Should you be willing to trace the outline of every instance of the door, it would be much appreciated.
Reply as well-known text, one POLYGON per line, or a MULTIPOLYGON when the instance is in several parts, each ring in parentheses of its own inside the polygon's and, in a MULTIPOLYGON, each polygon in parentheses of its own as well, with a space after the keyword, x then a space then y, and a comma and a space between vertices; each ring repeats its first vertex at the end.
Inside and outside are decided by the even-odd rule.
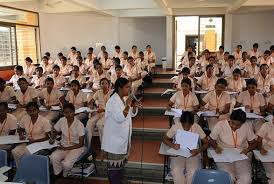
POLYGON ((194 52, 195 51, 196 53, 196 49, 198 45, 198 35, 186 35, 185 38, 186 42, 185 43, 185 47, 186 49, 189 45, 192 46, 194 52))

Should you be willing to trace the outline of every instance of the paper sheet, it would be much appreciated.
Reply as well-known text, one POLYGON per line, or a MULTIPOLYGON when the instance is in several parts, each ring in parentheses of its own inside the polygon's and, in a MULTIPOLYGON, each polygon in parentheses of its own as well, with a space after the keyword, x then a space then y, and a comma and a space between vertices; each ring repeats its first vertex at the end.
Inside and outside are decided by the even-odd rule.
POLYGON ((179 76, 173 76, 170 80, 174 82, 178 77, 179 76))
POLYGON ((273 120, 273 115, 268 115, 268 116, 264 118, 267 122, 272 122, 273 120))
POLYGON ((239 93, 240 92, 229 91, 225 91, 230 95, 235 95, 239 93))
POLYGON ((87 112, 88 113, 97 112, 98 109, 91 109, 88 107, 81 107, 75 110, 75 114, 83 113, 87 112))
POLYGON ((59 106, 51 106, 51 110, 54 111, 60 111, 61 109, 61 107, 59 106))
POLYGON ((250 113, 246 112, 246 115, 247 119, 263 119, 264 117, 256 114, 254 113, 250 113))
POLYGON ((32 154, 44 149, 51 149, 58 146, 58 145, 55 141, 55 143, 51 145, 51 143, 50 145, 48 140, 46 141, 41 142, 33 143, 27 146, 28 151, 32 154))
POLYGON ((198 82, 201 78, 202 77, 194 77, 198 82))
POLYGON ((94 92, 90 89, 82 89, 82 92, 85 93, 91 93, 94 92))
POLYGON ((175 140, 177 144, 180 144, 180 148, 183 149, 187 149, 185 150, 191 149, 189 150, 197 149, 199 137, 199 135, 195 133, 189 132, 191 131, 177 130, 175 137, 175 140))
POLYGON ((200 91, 195 91, 196 94, 206 94, 210 91, 198 90, 200 91))
POLYGON ((197 112, 197 114, 200 118, 201 114, 203 117, 217 117, 218 116, 215 112, 211 111, 201 111, 197 112))
POLYGON ((11 167, 5 166, 4 166, 0 168, 0 174, 3 174, 7 172, 11 169, 11 167))
POLYGON ((180 109, 171 108, 171 110, 170 111, 166 110, 164 115, 168 116, 181 117, 182 113, 182 110, 180 109))
POLYGON ((268 150, 268 151, 267 155, 262 155, 259 150, 253 150, 253 152, 256 158, 260 160, 262 162, 274 162, 274 150, 268 150))
POLYGON ((70 89, 71 88, 62 87, 61 86, 60 91, 69 91, 70 89))
POLYGON ((14 109, 15 111, 16 107, 16 104, 8 104, 8 108, 10 109, 14 109))
POLYGON ((48 111, 46 107, 42 106, 40 106, 39 109, 40 111, 44 112, 48 111))
POLYGON ((18 135, 11 135, 7 136, 0 136, 0 145, 10 144, 14 144, 19 143, 30 142, 27 140, 20 140, 18 135))
POLYGON ((223 148, 223 150, 221 154, 218 154, 214 151, 216 150, 211 149, 207 150, 209 151, 209 153, 214 160, 215 162, 219 162, 232 163, 236 161, 238 161, 248 159, 248 157, 246 155, 242 154, 240 154, 240 150, 239 150, 235 148, 223 148))
POLYGON ((187 149, 182 149, 176 150, 172 148, 166 151, 169 153, 177 156, 183 156, 181 157, 189 158, 191 155, 190 151, 187 149))
POLYGON ((161 95, 162 96, 166 94, 172 94, 176 92, 176 90, 172 89, 168 89, 164 91, 161 95))

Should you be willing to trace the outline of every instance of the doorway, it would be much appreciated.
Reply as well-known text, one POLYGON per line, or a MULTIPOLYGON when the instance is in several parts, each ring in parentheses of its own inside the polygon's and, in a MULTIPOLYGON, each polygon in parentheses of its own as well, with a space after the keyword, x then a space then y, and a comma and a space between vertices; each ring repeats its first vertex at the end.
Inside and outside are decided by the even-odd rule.
POLYGON ((188 48, 186 47, 191 46, 193 49, 195 53, 198 45, 198 35, 186 35, 185 38, 186 42, 185 40, 185 48, 188 48))

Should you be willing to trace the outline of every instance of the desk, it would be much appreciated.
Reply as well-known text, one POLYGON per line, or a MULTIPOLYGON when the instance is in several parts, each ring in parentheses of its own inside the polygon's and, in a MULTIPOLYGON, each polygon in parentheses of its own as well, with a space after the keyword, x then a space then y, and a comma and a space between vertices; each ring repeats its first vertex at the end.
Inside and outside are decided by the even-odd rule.
POLYGON ((159 152, 160 155, 164 155, 165 159, 164 157, 164 164, 163 179, 163 183, 165 183, 165 178, 168 173, 169 167, 169 156, 176 156, 176 155, 168 153, 167 150, 168 150, 171 148, 162 142, 160 147, 159 152))
POLYGON ((4 182, 8 180, 8 177, 4 175, 4 174, 10 170, 11 168, 12 167, 5 166, 3 167, 1 167, 0 170, 0 182, 4 182))

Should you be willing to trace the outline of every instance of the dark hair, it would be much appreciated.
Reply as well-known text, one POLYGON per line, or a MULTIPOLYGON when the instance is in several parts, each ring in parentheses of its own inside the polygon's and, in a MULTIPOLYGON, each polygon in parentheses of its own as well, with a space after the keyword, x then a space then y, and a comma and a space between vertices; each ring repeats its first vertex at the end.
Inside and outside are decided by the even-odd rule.
POLYGON ((39 67, 36 68, 35 71, 38 70, 42 72, 43 74, 43 68, 39 66, 39 67))
POLYGON ((56 55, 59 56, 63 56, 63 54, 64 53, 60 52, 56 55))
POLYGON ((123 69, 121 65, 117 65, 115 68, 115 71, 117 69, 121 69, 122 70, 123 69))
POLYGON ((247 54, 246 50, 245 52, 244 50, 242 53, 243 56, 243 54, 247 54))
POLYGON ((17 65, 16 67, 15 65, 15 69, 19 71, 23 72, 23 67, 21 65, 17 65))
POLYGON ((241 70, 238 68, 237 68, 233 70, 233 74, 240 74, 241 76, 241 70))
POLYGON ((80 55, 81 55, 81 52, 79 51, 76 52, 80 55))
POLYGON ((81 86, 78 80, 72 80, 70 84, 73 85, 74 84, 78 86, 80 89, 81 86))
POLYGON ((206 53, 205 52, 209 53, 211 52, 207 49, 206 49, 202 52, 206 53))
POLYGON ((2 78, 0 76, 0 85, 5 85, 6 83, 6 81, 2 78))
POLYGON ((222 46, 219 46, 219 49, 223 49, 224 51, 224 46, 220 45, 222 46))
POLYGON ((43 56, 42 59, 43 61, 43 59, 48 60, 50 59, 46 56, 43 56))
POLYGON ((8 110, 8 103, 6 102, 0 102, 0 106, 4 107, 4 109, 8 110))
POLYGON ((194 122, 194 114, 193 116, 192 112, 188 111, 183 111, 181 116, 180 119, 181 124, 182 123, 186 123, 193 124, 194 122))
POLYGON ((102 63, 98 62, 95 62, 94 64, 94 68, 96 68, 96 66, 99 66, 97 65, 102 66, 102 63))
POLYGON ((191 87, 192 82, 191 81, 189 78, 184 78, 183 80, 182 78, 181 84, 185 83, 186 84, 187 84, 191 87))
POLYGON ((74 65, 73 64, 73 69, 75 69, 79 71, 80 70, 79 67, 80 66, 74 65))
POLYGON ((235 57, 233 55, 229 55, 228 59, 235 60, 235 57))
POLYGON ((151 45, 147 45, 146 48, 146 49, 150 47, 151 49, 151 45))
POLYGON ((227 51, 223 53, 225 54, 223 55, 226 55, 229 54, 227 55, 231 54, 227 51))
POLYGON ((116 45, 115 48, 116 49, 120 49, 120 46, 116 45))
POLYGON ((67 59, 64 55, 61 59, 67 61, 67 59))
POLYGON ((243 110, 239 109, 235 110, 233 110, 230 116, 230 119, 233 120, 238 121, 242 124, 246 122, 246 114, 243 110))
POLYGON ((254 47, 258 48, 259 47, 258 43, 254 43, 253 45, 253 49, 254 47))
POLYGON ((94 50, 93 47, 89 47, 88 50, 91 51, 92 50, 93 51, 94 50))
POLYGON ((206 66, 206 71, 210 68, 212 67, 213 69, 213 65, 210 64, 206 66))
POLYGON ((271 45, 269 50, 272 52, 273 50, 274 52, 274 45, 271 45))
POLYGON ((237 45, 237 48, 241 48, 242 50, 242 45, 237 45))
POLYGON ((126 51, 125 51, 122 53, 128 56, 128 52, 126 51))
POLYGON ((104 78, 100 79, 100 85, 102 81, 107 81, 109 85, 110 83, 110 82, 107 78, 104 78))
POLYGON ((30 57, 26 57, 25 60, 26 61, 32 63, 33 62, 31 58, 30 57))
POLYGON ((140 55, 144 55, 144 52, 142 51, 139 52, 140 55))
POLYGON ((114 85, 114 89, 112 94, 111 97, 114 93, 118 93, 119 88, 122 88, 129 83, 129 80, 125 78, 118 78, 115 83, 114 85))
POLYGON ((181 71, 181 73, 191 74, 190 73, 190 69, 188 67, 184 67, 181 71))
POLYGON ((257 86, 257 81, 253 78, 249 79, 246 81, 246 86, 250 85, 254 85, 257 86))
POLYGON ((73 104, 71 103, 65 103, 63 107, 63 111, 65 109, 69 109, 75 112, 75 108, 73 104))
POLYGON ((270 67, 266 64, 262 64, 260 65, 260 69, 261 71, 262 67, 267 66, 268 69, 270 67))
POLYGON ((249 59, 251 60, 255 59, 257 62, 257 57, 255 56, 253 56, 249 59))
POLYGON ((134 44, 132 47, 133 50, 133 48, 137 48, 136 44, 135 46, 134 44))
POLYGON ((76 59, 79 60, 83 60, 82 56, 77 56, 76 59))
POLYGON ((74 47, 71 47, 72 50, 77 50, 76 47, 72 46, 74 47))
POLYGON ((37 109, 38 110, 39 110, 39 106, 38 106, 37 102, 29 102, 26 106, 26 110, 29 110, 29 108, 33 107, 37 109))
POLYGON ((56 64, 55 65, 54 64, 52 68, 55 69, 59 69, 60 71, 60 67, 56 64))
POLYGON ((272 53, 268 50, 265 50, 264 54, 270 55, 272 53))
POLYGON ((18 79, 17 83, 22 81, 28 83, 27 79, 23 77, 22 77, 18 79))
POLYGON ((104 51, 103 54, 108 54, 108 52, 106 51, 104 51))
POLYGON ((189 58, 189 60, 193 59, 196 60, 196 58, 192 56, 192 57, 189 58))
POLYGON ((219 84, 227 86, 228 84, 226 80, 227 79, 221 78, 219 78, 216 83, 216 85, 219 84))
POLYGON ((101 47, 102 50, 103 48, 106 49, 106 48, 103 44, 101 47))
POLYGON ((214 56, 210 56, 209 55, 208 60, 211 58, 213 58, 215 61, 215 57, 214 56))
POLYGON ((120 65, 120 58, 116 57, 115 59, 114 57, 114 63, 118 63, 116 64, 120 65))
POLYGON ((45 83, 48 82, 52 82, 54 85, 54 79, 50 77, 47 77, 45 81, 45 83))
POLYGON ((127 59, 127 61, 130 60, 134 60, 133 57, 129 56, 127 59))
POLYGON ((45 56, 50 57, 50 52, 45 52, 45 56))

